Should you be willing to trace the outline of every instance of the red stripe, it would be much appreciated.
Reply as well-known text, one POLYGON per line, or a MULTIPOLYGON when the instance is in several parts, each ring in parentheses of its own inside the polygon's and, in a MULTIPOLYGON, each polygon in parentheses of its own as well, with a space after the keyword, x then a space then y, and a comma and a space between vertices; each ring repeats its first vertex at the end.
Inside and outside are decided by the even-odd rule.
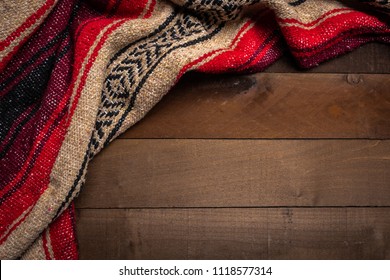
MULTIPOLYGON (((3 212, 7 213, 7 215, 0 215, 0 222, 2 230, 1 232, 5 232, 3 226, 12 224, 26 209, 35 204, 44 191, 47 189, 50 181, 50 174, 62 142, 64 137, 66 118, 62 116, 60 123, 58 123, 48 139, 38 155, 34 155, 35 164, 29 165, 28 174, 22 174, 27 176, 23 176, 23 188, 10 190, 10 196, 3 200, 1 207, 3 212)), ((55 213, 56 209, 46 208, 47 213, 55 213)), ((6 196, 2 196, 3 199, 6 196)))
MULTIPOLYGON (((22 41, 16 46, 13 49, 13 50, 8 53, 7 54, 0 62, 0 72, 2 72, 7 65, 8 63, 17 52, 20 46, 21 46, 29 39, 28 37, 24 37, 22 41)), ((37 26, 34 31, 38 29, 40 27, 38 26, 37 26)))
POLYGON ((211 52, 207 53, 195 60, 189 63, 182 68, 177 76, 176 80, 176 84, 179 79, 180 79, 183 74, 187 72, 188 69, 197 64, 208 57, 221 50, 222 49, 218 49, 211 52))
POLYGON ((41 131, 37 137, 33 145, 33 149, 31 150, 30 151, 29 155, 24 164, 22 168, 17 174, 14 179, 1 190, 1 195, 3 195, 9 188, 18 183, 18 182, 24 174, 30 162, 34 155, 37 148, 38 148, 39 144, 47 134, 48 131, 57 118, 60 113, 64 108, 64 107, 69 99, 69 96, 64 96, 56 110, 54 111, 52 116, 51 117, 48 121, 46 125, 41 131))
POLYGON ((105 16, 98 16, 100 17, 93 18, 86 20, 79 25, 76 30, 75 34, 76 34, 74 38, 75 41, 78 41, 80 35, 84 28, 89 24, 93 22, 99 21, 100 20, 108 18, 105 16))
POLYGON ((4 138, 3 141, 0 142, 0 151, 2 151, 7 145, 7 144, 15 133, 18 127, 26 118, 31 112, 34 108, 34 105, 32 105, 25 109, 25 110, 14 122, 4 138))
MULTIPOLYGON (((0 64, 0 68, 8 66, 7 70, 2 72, 5 74, 2 78, 12 75, 20 66, 26 63, 30 64, 28 61, 45 47, 53 42, 54 37, 60 33, 65 31, 66 26, 70 24, 68 21, 75 10, 74 0, 64 0, 59 2, 45 19, 44 23, 36 26, 33 32, 30 32, 33 36, 25 36, 18 46, 12 50, 0 64), (12 59, 12 63, 8 63, 10 59, 12 59), (24 43, 28 40, 27 44, 24 43)), ((77 17, 79 18, 81 13, 77 13, 77 17)), ((0 94, 1 96, 4 92, 0 94)))
POLYGON ((116 1, 117 0, 108 0, 107 3, 106 9, 104 9, 108 12, 112 12, 110 11, 114 8, 116 1))
POLYGON ((339 15, 329 18, 317 27, 309 30, 301 27, 291 26, 286 26, 282 27, 282 30, 285 35, 285 38, 291 50, 298 49, 308 49, 317 46, 334 38, 343 32, 357 28, 368 27, 381 28, 379 27, 387 28, 386 24, 371 16, 366 15, 360 12, 351 12, 346 16, 345 14, 339 15))
POLYGON ((315 66, 324 61, 345 53, 349 52, 362 45, 369 42, 374 41, 388 43, 390 43, 388 36, 378 36, 378 34, 371 36, 367 36, 367 34, 360 34, 354 37, 344 36, 343 39, 339 43, 325 49, 322 52, 310 57, 300 57, 297 59, 300 65, 305 68, 309 68, 315 66))
POLYGON ((277 18, 278 23, 279 22, 286 23, 295 23, 308 27, 314 25, 326 17, 332 14, 342 11, 353 11, 352 9, 348 8, 342 8, 338 9, 335 9, 328 12, 324 14, 320 17, 313 21, 309 23, 304 23, 296 19, 292 18, 288 18, 284 19, 282 18, 277 18))
MULTIPOLYGON (((49 128, 54 122, 60 113, 68 103, 72 91, 71 87, 64 96, 60 102, 56 110, 55 110, 45 126, 38 135, 33 145, 33 149, 31 150, 29 155, 25 162, 25 163, 20 171, 11 182, 2 189, 1 193, 3 193, 11 186, 16 184, 20 180, 24 173, 29 163, 32 158, 34 153, 38 146, 39 142, 43 139, 47 132, 49 128)), ((88 65, 84 72, 82 78, 85 84, 86 77, 92 65, 92 61, 90 57, 88 65)), ((70 122, 76 104, 79 96, 79 93, 75 99, 72 105, 72 109, 69 117, 68 118, 68 126, 70 122)), ((95 48, 93 55, 94 55, 93 62, 96 58, 96 56, 99 49, 95 48)), ((77 77, 75 74, 72 84, 74 84, 77 77)), ((99 47, 103 46, 102 45, 102 41, 99 42, 99 47)), ((81 88, 79 86, 78 92, 81 92, 81 88)), ((101 39, 106 39, 107 35, 103 38, 101 39)), ((124 22, 123 20, 118 23, 124 22)), ((113 29, 112 28, 109 30, 107 32, 113 29)), ((117 23, 115 26, 119 25, 117 23)), ((81 65, 78 66, 81 68, 81 65)), ((76 69, 76 73, 78 72, 76 69)))
POLYGON ((0 239, 0 245, 2 244, 13 231, 16 228, 23 222, 30 213, 32 211, 33 207, 31 207, 31 209, 27 212, 23 218, 14 225, 12 227, 7 234, 0 239))
POLYGON ((144 17, 145 19, 150 18, 154 10, 154 8, 156 4, 156 0, 152 0, 152 4, 151 2, 149 9, 145 15, 144 17))
MULTIPOLYGON (((292 52, 296 58, 312 57, 336 45, 340 42, 345 40, 346 39, 353 39, 357 36, 359 35, 363 35, 367 33, 368 32, 363 29, 357 29, 352 31, 345 34, 342 34, 346 32, 341 32, 336 37, 335 35, 335 40, 330 40, 332 41, 326 42, 321 47, 315 48, 315 49, 311 51, 299 50, 292 50, 292 52)), ((383 35, 388 34, 389 34, 389 30, 379 29, 378 29, 374 31, 376 35, 380 35, 382 33, 383 35)), ((369 34, 373 33, 371 29, 369 34)))
POLYGON ((116 21, 112 18, 102 17, 97 20, 95 19, 90 20, 84 24, 78 27, 76 31, 75 47, 74 62, 75 60, 74 69, 74 73, 77 74, 73 76, 72 84, 74 84, 79 73, 82 65, 88 53, 99 35, 105 27, 116 21))
POLYGON ((284 47, 281 40, 278 40, 272 47, 268 49, 267 53, 265 53, 257 63, 256 65, 251 65, 250 67, 246 67, 240 70, 239 72, 246 73, 259 72, 263 71, 282 56, 283 55, 284 47))
POLYGON ((76 235, 74 228, 74 204, 72 203, 54 222, 50 224, 50 237, 52 252, 53 250, 54 259, 78 259, 76 235))
MULTIPOLYGON (((7 184, 2 191, 3 192, 11 186, 16 184, 22 177, 37 147, 39 142, 43 139, 48 129, 68 102, 72 89, 70 88, 67 93, 61 101, 51 117, 36 139, 33 146, 34 148, 30 152, 29 156, 26 160, 24 165, 19 173, 15 176, 14 180, 7 184)), ((91 67, 97 56, 98 52, 109 35, 118 27, 129 19, 122 19, 108 29, 101 39, 98 44, 95 48, 88 62, 85 70, 82 76, 74 101, 71 105, 72 106, 69 115, 68 122, 65 127, 68 127, 72 118, 75 108, 76 108, 78 99, 81 93, 82 89, 85 84, 87 75, 91 67)), ((78 73, 78 72, 81 67, 81 63, 80 54, 76 60, 75 73, 78 73)), ((110 19, 99 23, 100 27, 105 26, 114 20, 110 19)), ((86 56, 88 49, 82 48, 83 52, 86 56)), ((72 84, 74 84, 77 78, 77 74, 73 78, 72 84)), ((90 40, 90 33, 86 35, 90 40)), ((86 42, 80 38, 79 42, 86 42)))
MULTIPOLYGON (((55 44, 52 45, 50 49, 46 50, 39 58, 34 61, 34 63, 30 63, 24 70, 24 71, 17 76, 0 92, 0 96, 4 96, 17 84, 25 77, 31 73, 33 69, 40 65, 43 62, 49 57, 56 53, 62 52, 61 51, 65 48, 58 48, 59 44, 65 45, 70 42, 70 37, 68 36, 63 40, 55 44)), ((9 70, 9 68, 7 68, 7 73, 9 70)))
POLYGON ((42 239, 43 247, 46 259, 46 260, 50 260, 51 259, 49 251, 47 245, 47 241, 46 234, 47 230, 44 230, 42 234, 42 239))
MULTIPOLYGON (((73 104, 72 105, 70 111, 70 115, 72 116, 78 102, 77 102, 81 94, 81 92, 86 82, 87 76, 91 68, 93 63, 96 59, 99 51, 100 49, 103 45, 109 35, 117 28, 126 21, 128 19, 124 19, 119 21, 109 28, 102 37, 93 51, 91 56, 88 61, 84 71, 81 77, 81 80, 78 88, 77 89, 73 104)), ((70 123, 71 118, 72 117, 70 117, 69 121, 70 123)))
MULTIPOLYGON (((198 70, 202 72, 207 72, 218 73, 235 70, 236 71, 250 59, 264 42, 269 38, 274 31, 278 28, 273 16, 271 13, 268 13, 258 21, 255 25, 245 32, 245 33, 239 40, 235 49, 229 49, 215 57, 210 61, 200 66, 198 70), (267 21, 267 25, 263 24, 267 21)), ((271 46, 274 41, 270 41, 264 48, 271 46)), ((264 50, 260 53, 263 54, 264 50)), ((253 62, 249 64, 252 65, 253 62)))
MULTIPOLYGON (((29 155, 20 171, 16 175, 14 179, 2 189, 2 193, 6 192, 9 188, 18 183, 18 181, 22 178, 32 159, 38 146, 38 144, 43 138, 46 134, 49 128, 63 108, 67 105, 69 98, 71 94, 71 88, 68 92, 60 102, 58 106, 45 126, 40 132, 35 141, 33 145, 33 149, 30 151, 29 155)), ((98 45, 93 52, 92 57, 90 58, 84 73, 83 73, 81 82, 78 89, 73 103, 70 111, 70 115, 66 124, 66 127, 68 127, 79 97, 83 87, 85 84, 87 75, 92 65, 96 58, 97 54, 99 50, 102 46, 108 35, 116 28, 126 20, 121 20, 107 30, 103 37, 98 44, 98 45)), ((73 85, 77 76, 75 75, 73 81, 73 85)), ((81 67, 80 64, 77 68, 81 67)), ((76 74, 79 71, 75 71, 76 74)), ((113 20, 109 20, 110 22, 113 20)))
POLYGON ((0 42, 0 51, 2 51, 11 44, 11 42, 17 38, 28 28, 35 23, 38 19, 44 15, 47 11, 55 2, 55 0, 49 0, 42 6, 33 14, 20 26, 13 32, 4 40, 0 42))
POLYGON ((255 67, 259 64, 260 64, 271 48, 273 48, 279 41, 280 43, 280 38, 277 36, 275 36, 272 40, 267 43, 264 47, 256 56, 251 63, 248 64, 243 67, 239 67, 235 70, 242 72, 242 71, 251 69, 255 67))
POLYGON ((250 20, 249 19, 239 31, 230 45, 230 47, 234 45, 239 38, 243 31, 246 30, 246 29, 249 25, 253 23, 254 22, 250 20))
MULTIPOLYGON (((176 82, 181 78, 183 74, 187 72, 187 70, 191 68, 193 66, 199 63, 208 57, 209 57, 219 51, 224 50, 222 49, 218 49, 211 52, 207 53, 191 62, 186 65, 182 68, 177 76, 176 81, 176 82)), ((243 31, 245 31, 248 26, 253 23, 251 20, 248 20, 238 32, 230 45, 230 47, 232 47, 241 35, 243 31)))
MULTIPOLYGON (((69 113, 69 117, 67 120, 67 124, 66 122, 65 127, 68 127, 70 123, 76 107, 76 105, 81 94, 81 92, 84 86, 86 81, 87 75, 89 72, 97 56, 99 51, 103 45, 109 35, 117 28, 126 21, 128 20, 126 19, 119 21, 108 29, 105 33, 100 40, 98 44, 93 51, 93 52, 87 64, 85 71, 84 71, 75 97, 69 113)), ((50 171, 55 160, 55 157, 51 157, 45 156, 42 158, 47 161, 48 158, 53 158, 52 162, 48 164, 50 167, 50 171)), ((54 150, 58 153, 60 146, 57 151, 57 149, 54 150)), ((38 163, 34 165, 40 167, 38 163)), ((45 177, 49 179, 49 176, 45 176, 45 177)), ((27 184, 27 183, 24 185, 33 185, 31 184, 27 184)), ((41 164, 45 164, 47 162, 45 162, 41 164)), ((39 173, 37 174, 43 174, 41 173, 37 172, 39 173)), ((59 142, 62 143, 62 140, 59 142)), ((51 211, 50 208, 49 211, 51 211)))
MULTIPOLYGON (((100 49, 110 33, 114 31, 119 25, 127 20, 121 20, 109 28, 100 40, 98 44, 95 48, 82 75, 81 81, 69 113, 69 118, 61 120, 59 128, 51 141, 44 146, 50 147, 47 149, 43 148, 43 153, 39 156, 39 160, 34 164, 34 168, 30 173, 36 176, 30 176, 24 185, 27 186, 43 185, 42 179, 45 179, 46 183, 44 183, 46 189, 49 182, 49 176, 64 137, 65 137, 64 131, 69 125, 76 107, 82 90, 85 84, 87 75, 95 60, 100 49), (47 152, 51 152, 51 154, 46 154, 47 152)), ((37 143, 40 142, 47 132, 49 123, 53 123, 53 117, 41 132, 37 138, 37 140, 34 144, 34 148, 31 152, 24 166, 17 176, 7 187, 8 188, 18 182, 24 174, 33 155, 38 146, 37 143)), ((69 94, 65 94, 68 98, 64 97, 56 111, 66 105, 66 102, 69 98, 69 94)), ((11 217, 8 217, 6 225, 12 223, 11 219, 15 220, 15 216, 11 217)), ((25 191, 19 192, 12 197, 14 198, 20 196, 25 191)), ((30 202, 33 203, 34 196, 30 196, 30 202)), ((18 211, 11 211, 16 214, 21 211, 22 209, 18 211)), ((20 197, 16 200, 23 201, 22 197, 20 197)), ((57 116, 56 112, 53 116, 57 116)), ((2 205, 6 208, 8 206, 2 205)))
POLYGON ((143 12, 148 2, 148 0, 122 0, 119 5, 115 12, 114 11, 115 16, 122 16, 134 18, 138 18, 143 12))

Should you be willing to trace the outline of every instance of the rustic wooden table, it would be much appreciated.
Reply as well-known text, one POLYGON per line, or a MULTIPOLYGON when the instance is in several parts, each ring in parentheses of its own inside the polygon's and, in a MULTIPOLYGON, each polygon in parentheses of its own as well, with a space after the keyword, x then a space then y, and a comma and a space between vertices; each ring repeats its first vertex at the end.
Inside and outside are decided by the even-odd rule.
POLYGON ((326 63, 312 70, 303 72, 296 69, 293 61, 288 55, 263 73, 241 76, 218 76, 189 74, 142 120, 97 156, 90 166, 86 184, 80 197, 76 199, 80 259, 390 259, 390 46, 369 44, 349 54, 326 63))

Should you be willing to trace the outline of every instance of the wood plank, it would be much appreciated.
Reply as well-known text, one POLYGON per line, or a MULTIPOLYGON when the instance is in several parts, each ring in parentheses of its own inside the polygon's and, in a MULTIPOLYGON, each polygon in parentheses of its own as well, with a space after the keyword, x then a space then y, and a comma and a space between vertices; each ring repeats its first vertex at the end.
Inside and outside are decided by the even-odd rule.
POLYGON ((84 191, 76 201, 78 208, 185 207, 298 206, 390 206, 390 140, 161 140, 116 140, 94 159, 90 167, 84 191))
POLYGON ((123 134, 120 138, 357 138, 390 139, 390 75, 376 74, 282 74, 260 73, 246 76, 215 76, 195 74, 187 77, 175 88, 137 124, 123 134))
POLYGON ((118 209, 88 209, 78 210, 78 238, 81 259, 390 259, 390 208, 286 208, 278 209, 260 208, 231 209, 144 209, 140 210, 118 209))
POLYGON ((265 70, 265 72, 276 73, 278 72, 283 73, 304 72, 311 73, 390 73, 390 45, 378 43, 369 43, 351 52, 325 62, 314 68, 307 70, 299 68, 292 55, 287 52, 282 58, 265 70))

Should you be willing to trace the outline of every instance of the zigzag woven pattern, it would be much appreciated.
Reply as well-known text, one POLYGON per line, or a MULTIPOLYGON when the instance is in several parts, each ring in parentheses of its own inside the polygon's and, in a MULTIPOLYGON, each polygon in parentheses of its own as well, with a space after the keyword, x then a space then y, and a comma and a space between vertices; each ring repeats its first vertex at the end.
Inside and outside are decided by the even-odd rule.
POLYGON ((73 199, 77 196, 84 183, 89 162, 97 153, 119 135, 138 121, 162 98, 184 73, 193 70, 210 73, 234 72, 239 73, 261 71, 277 60, 284 52, 289 51, 303 68, 313 67, 324 61, 350 51, 365 43, 373 41, 390 43, 389 1, 277 0, 42 0, 3 0, 0 4, 0 165, 0 259, 74 259, 78 257, 75 230, 73 199))

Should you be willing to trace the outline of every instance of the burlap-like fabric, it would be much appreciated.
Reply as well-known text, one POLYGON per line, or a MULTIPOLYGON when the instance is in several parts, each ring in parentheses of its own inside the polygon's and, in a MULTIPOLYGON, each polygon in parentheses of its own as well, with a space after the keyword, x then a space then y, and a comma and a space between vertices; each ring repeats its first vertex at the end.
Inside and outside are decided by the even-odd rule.
POLYGON ((77 259, 77 248, 72 200, 77 196, 85 180, 88 164, 97 153, 119 135, 143 117, 187 71, 194 70, 213 73, 228 72, 253 72, 263 70, 287 51, 292 53, 301 67, 312 67, 370 41, 390 43, 389 13, 390 1, 276 0, 166 0, 34 0, 2 0, 0 6, 0 259, 77 259))

